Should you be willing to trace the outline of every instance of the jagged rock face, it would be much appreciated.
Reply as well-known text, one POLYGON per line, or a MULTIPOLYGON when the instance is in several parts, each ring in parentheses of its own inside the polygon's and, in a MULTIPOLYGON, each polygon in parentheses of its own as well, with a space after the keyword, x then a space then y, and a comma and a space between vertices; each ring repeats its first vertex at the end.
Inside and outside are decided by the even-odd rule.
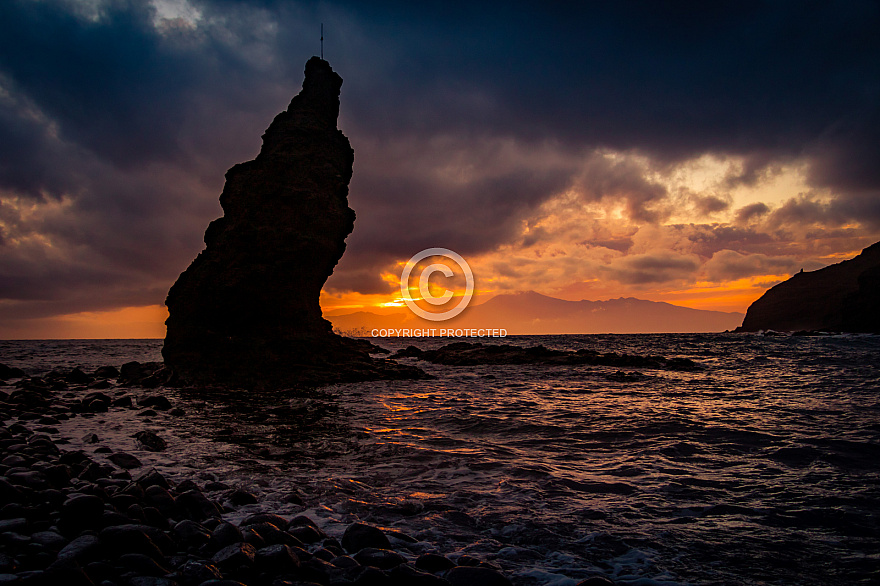
POLYGON ((365 378, 376 366, 361 346, 332 334, 330 323, 323 319, 319 303, 320 290, 345 250, 345 238, 352 232, 356 213, 347 206, 348 185, 352 176, 354 153, 347 139, 336 126, 342 80, 326 62, 314 56, 306 65, 304 87, 264 133, 262 150, 255 160, 233 166, 226 174, 226 184, 219 199, 225 215, 210 224, 205 234, 206 247, 170 289, 166 302, 169 312, 163 355, 166 362, 187 381, 227 384, 280 384, 365 378))
POLYGON ((857 257, 811 272, 799 273, 772 288, 750 306, 741 327, 737 331, 775 330, 780 331, 818 330, 852 332, 869 332, 880 333, 880 241, 862 251, 857 257))

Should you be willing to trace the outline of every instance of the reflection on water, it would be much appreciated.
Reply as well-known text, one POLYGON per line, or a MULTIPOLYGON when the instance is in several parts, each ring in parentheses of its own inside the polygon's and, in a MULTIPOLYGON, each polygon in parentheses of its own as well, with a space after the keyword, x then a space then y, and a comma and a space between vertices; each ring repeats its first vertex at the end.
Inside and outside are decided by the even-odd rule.
MULTIPOLYGON (((494 366, 447 367, 417 362, 437 379, 339 385, 299 399, 282 394, 232 401, 182 395, 189 415, 172 425, 193 427, 218 442, 244 445, 265 464, 259 468, 271 486, 300 488, 313 514, 330 523, 358 519, 396 528, 439 545, 491 558, 515 573, 521 583, 575 584, 564 580, 599 571, 625 582, 724 584, 828 584, 880 580, 880 405, 877 337, 781 338, 722 335, 566 336, 508 338, 505 343, 690 358, 707 367, 697 373, 596 367, 494 366)), ((392 350, 412 344, 428 350, 446 341, 383 339, 380 343, 392 350)))

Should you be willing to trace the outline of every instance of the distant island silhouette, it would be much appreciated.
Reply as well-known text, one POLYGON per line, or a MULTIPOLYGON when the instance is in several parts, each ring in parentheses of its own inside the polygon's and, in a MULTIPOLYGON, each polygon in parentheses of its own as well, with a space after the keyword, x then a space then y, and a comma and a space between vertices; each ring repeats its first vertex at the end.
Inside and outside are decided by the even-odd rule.
POLYGON ((880 241, 866 248, 857 257, 814 271, 797 273, 787 280, 771 288, 748 308, 744 321, 736 331, 751 332, 762 330, 791 331, 823 331, 866 333, 880 333, 880 241))
POLYGON ((679 333, 720 332, 737 327, 742 321, 743 313, 702 310, 634 298, 621 298, 602 301, 572 301, 555 298, 532 291, 498 295, 481 304, 468 307, 459 317, 440 323, 420 320, 404 309, 395 313, 378 314, 366 311, 331 315, 327 316, 337 329, 342 331, 367 330, 374 328, 416 328, 420 327, 441 328, 505 328, 509 334, 578 334, 601 333, 679 333))

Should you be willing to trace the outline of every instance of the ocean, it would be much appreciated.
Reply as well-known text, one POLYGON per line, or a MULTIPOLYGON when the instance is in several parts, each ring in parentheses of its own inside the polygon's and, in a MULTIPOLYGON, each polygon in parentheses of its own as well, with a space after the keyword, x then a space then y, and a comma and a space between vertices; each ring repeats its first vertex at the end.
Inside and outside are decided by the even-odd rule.
MULTIPOLYGON (((334 536, 355 519, 399 531, 442 553, 468 554, 497 563, 518 584, 572 586, 583 577, 601 573, 623 584, 844 584, 880 582, 880 336, 774 337, 746 334, 665 334, 659 335, 513 336, 486 342, 691 358, 704 368, 693 372, 584 366, 523 365, 450 367, 404 359, 436 377, 430 380, 373 382, 332 386, 298 397, 289 393, 220 395, 177 390, 111 389, 105 393, 166 394, 185 415, 145 417, 125 408, 61 422, 54 438, 66 438, 71 448, 95 449, 82 443, 84 433, 98 433, 101 445, 128 451, 173 478, 219 479, 257 494, 262 502, 233 512, 240 516, 261 508, 284 514, 305 513, 334 536), (159 453, 138 451, 131 436, 143 428, 167 438, 170 449, 159 453), (304 506, 284 502, 292 491, 302 498, 304 506)), ((81 366, 87 372, 106 364, 160 360, 161 340, 0 341, 0 362, 38 375, 53 368, 81 366)), ((392 351, 412 344, 424 349, 437 348, 450 339, 372 339, 392 351)))

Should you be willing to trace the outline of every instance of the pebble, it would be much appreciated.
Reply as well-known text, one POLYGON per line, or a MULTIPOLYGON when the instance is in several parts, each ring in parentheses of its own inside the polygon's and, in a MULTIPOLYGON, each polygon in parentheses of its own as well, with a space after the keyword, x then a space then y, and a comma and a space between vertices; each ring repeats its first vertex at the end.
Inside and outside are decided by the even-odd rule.
MULTIPOLYGON (((80 368, 40 378, 22 379, 20 387, 10 393, 0 392, 0 413, 9 414, 19 422, 0 426, 0 584, 61 584, 73 586, 224 586, 248 584, 284 585, 299 584, 382 586, 507 586, 512 582, 483 561, 462 554, 457 563, 437 553, 423 553, 412 564, 413 554, 425 551, 426 544, 404 534, 356 522, 349 525, 337 541, 306 516, 283 517, 270 511, 251 514, 235 525, 222 517, 236 507, 260 505, 258 495, 212 480, 201 489, 193 479, 174 484, 153 468, 133 480, 129 471, 144 467, 135 455, 99 447, 92 452, 59 448, 64 444, 43 433, 34 433, 32 426, 57 425, 70 417, 88 418, 103 410, 131 408, 131 395, 111 390, 115 385, 103 383, 122 375, 114 367, 102 367, 89 376, 80 368), (85 384, 93 386, 80 402, 78 398, 86 389, 85 384), (108 453, 106 464, 94 453, 108 453)), ((140 448, 150 451, 165 451, 169 444, 154 432, 143 430, 133 436, 140 448)), ((158 370, 151 365, 129 365, 125 369, 130 385, 139 376, 145 380, 158 370)), ((139 402, 139 407, 172 411, 170 402, 163 396, 150 396, 139 402)), ((95 432, 83 435, 81 443, 93 445, 103 441, 95 432)), ((612 583, 599 576, 583 582, 581 586, 600 586, 612 583)), ((303 497, 294 491, 286 501, 304 505, 303 497)))

